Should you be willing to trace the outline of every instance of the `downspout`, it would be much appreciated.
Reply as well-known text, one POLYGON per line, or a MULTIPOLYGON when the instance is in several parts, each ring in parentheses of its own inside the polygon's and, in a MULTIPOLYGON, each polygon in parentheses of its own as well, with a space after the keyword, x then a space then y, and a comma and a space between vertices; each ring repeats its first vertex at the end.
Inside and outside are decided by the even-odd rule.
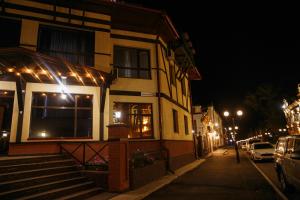
POLYGON ((167 155, 166 154, 167 158, 166 167, 167 171, 168 171, 174 174, 174 170, 173 172, 172 169, 171 171, 169 162, 170 162, 169 150, 166 148, 165 147, 163 143, 162 123, 162 119, 161 115, 162 111, 161 106, 161 87, 160 78, 160 74, 159 70, 160 70, 158 50, 159 35, 157 33, 155 49, 156 51, 156 62, 157 70, 156 68, 157 82, 157 88, 158 106, 158 115, 159 123, 159 134, 160 136, 159 141, 161 153, 165 151, 167 155))
POLYGON ((155 47, 156 51, 156 63, 157 71, 156 69, 157 81, 157 89, 158 105, 158 109, 159 117, 158 115, 159 121, 159 128, 160 142, 161 148, 162 146, 162 129, 161 112, 161 93, 160 84, 161 86, 160 79, 160 74, 159 72, 160 68, 158 58, 158 47, 159 35, 157 35, 156 39, 156 43, 155 47))

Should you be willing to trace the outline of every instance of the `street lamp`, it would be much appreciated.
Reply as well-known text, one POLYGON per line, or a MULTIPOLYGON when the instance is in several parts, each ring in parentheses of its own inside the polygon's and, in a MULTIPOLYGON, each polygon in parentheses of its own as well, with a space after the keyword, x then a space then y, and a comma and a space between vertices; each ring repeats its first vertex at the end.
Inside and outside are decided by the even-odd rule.
MULTIPOLYGON (((232 128, 230 127, 227 129, 232 130, 233 130, 233 131, 236 135, 236 130, 240 129, 239 128, 239 127, 235 125, 235 116, 233 116, 231 117, 232 121, 232 128)), ((241 110, 237 110, 236 112, 236 116, 239 117, 241 117, 243 115, 243 111, 241 110)), ((228 118, 230 116, 230 112, 228 111, 224 111, 224 113, 223 113, 226 118, 228 118)))

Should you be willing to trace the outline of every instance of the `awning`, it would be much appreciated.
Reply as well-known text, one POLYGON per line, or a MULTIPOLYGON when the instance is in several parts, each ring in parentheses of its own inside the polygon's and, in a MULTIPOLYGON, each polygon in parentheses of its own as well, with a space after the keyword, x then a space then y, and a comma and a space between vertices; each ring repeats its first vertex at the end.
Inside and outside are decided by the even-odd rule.
POLYGON ((59 58, 50 56, 26 49, 22 48, 2 48, 0 51, 0 81, 15 81, 19 77, 28 82, 44 83, 48 83, 59 84, 59 82, 63 80, 68 85, 78 85, 95 86, 99 86, 110 79, 110 74, 101 71, 92 67, 84 66, 76 66, 69 63, 59 58))

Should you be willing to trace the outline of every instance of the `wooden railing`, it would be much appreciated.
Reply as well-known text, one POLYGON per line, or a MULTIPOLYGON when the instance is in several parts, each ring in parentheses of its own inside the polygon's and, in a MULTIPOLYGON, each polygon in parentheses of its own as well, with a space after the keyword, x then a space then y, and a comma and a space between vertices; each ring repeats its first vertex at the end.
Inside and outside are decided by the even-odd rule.
POLYGON ((78 163, 84 167, 88 166, 91 160, 97 157, 101 160, 103 164, 108 164, 108 160, 104 157, 106 156, 101 155, 108 146, 108 143, 103 144, 98 150, 89 144, 89 142, 81 142, 78 144, 76 144, 75 149, 73 143, 72 146, 72 148, 69 147, 69 148, 66 146, 71 146, 69 143, 59 143, 60 151, 61 154, 65 153, 66 154, 73 158, 78 163))

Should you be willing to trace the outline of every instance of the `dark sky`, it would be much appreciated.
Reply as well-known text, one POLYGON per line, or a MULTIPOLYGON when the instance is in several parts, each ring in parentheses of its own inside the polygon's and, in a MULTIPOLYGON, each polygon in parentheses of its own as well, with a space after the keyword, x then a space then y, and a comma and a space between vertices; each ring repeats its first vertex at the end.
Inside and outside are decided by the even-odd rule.
POLYGON ((182 1, 176 0, 128 0, 132 2, 142 5, 166 11, 180 32, 188 32, 195 48, 197 53, 195 57, 199 70, 203 76, 203 80, 192 83, 193 99, 194 103, 206 105, 212 103, 221 110, 227 107, 232 107, 240 104, 246 94, 262 83, 269 83, 283 88, 283 98, 287 95, 291 95, 295 96, 297 91, 297 83, 300 82, 300 33, 298 29, 299 25, 299 12, 293 9, 297 5, 284 5, 282 2, 276 6, 273 2, 265 6, 260 3, 254 4, 220 4, 214 1, 209 4, 205 1, 189 0, 182 1))
MULTIPOLYGON (((188 32, 196 50, 196 55, 195 57, 198 68, 203 77, 202 81, 192 81, 192 87, 193 103, 205 106, 212 104, 222 113, 225 109, 233 110, 244 107, 243 102, 246 95, 262 84, 269 84, 275 87, 281 87, 282 98, 295 98, 297 93, 297 84, 300 83, 300 34, 299 27, 300 15, 296 5, 281 3, 275 5, 274 1, 263 5, 261 1, 248 1, 243 4, 229 3, 225 1, 221 4, 217 1, 209 1, 187 0, 183 1, 175 0, 130 0, 127 2, 133 2, 144 6, 166 11, 174 23, 179 32, 188 32)), ((248 130, 255 119, 255 113, 248 113, 248 122, 244 123, 248 130)), ((279 106, 273 109, 281 109, 281 101, 277 101, 279 106)), ((247 109, 245 113, 247 117, 247 109)))

